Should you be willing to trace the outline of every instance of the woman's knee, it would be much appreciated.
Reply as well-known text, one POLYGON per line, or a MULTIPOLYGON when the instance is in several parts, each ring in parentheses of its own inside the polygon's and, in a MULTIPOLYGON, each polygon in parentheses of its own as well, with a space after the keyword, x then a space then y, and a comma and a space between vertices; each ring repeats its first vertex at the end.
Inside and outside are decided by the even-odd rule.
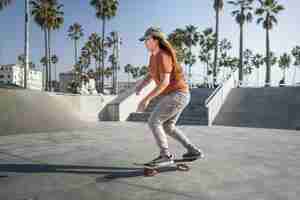
POLYGON ((148 126, 151 128, 156 127, 160 125, 161 125, 161 124, 160 120, 151 116, 150 116, 147 122, 148 126))
POLYGON ((175 129, 175 124, 173 123, 167 123, 169 122, 165 123, 164 122, 163 127, 166 133, 171 134, 172 134, 175 129))

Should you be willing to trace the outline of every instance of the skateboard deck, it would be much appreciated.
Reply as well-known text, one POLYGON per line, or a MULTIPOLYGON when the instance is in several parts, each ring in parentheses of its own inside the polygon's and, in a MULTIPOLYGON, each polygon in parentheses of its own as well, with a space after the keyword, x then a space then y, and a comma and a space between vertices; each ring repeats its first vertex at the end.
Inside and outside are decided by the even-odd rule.
POLYGON ((192 162, 198 159, 187 159, 181 158, 183 159, 175 159, 173 160, 174 162, 170 164, 151 165, 150 165, 146 163, 133 163, 138 166, 142 166, 144 169, 144 175, 147 176, 153 176, 159 173, 159 170, 160 168, 169 167, 175 166, 177 171, 189 171, 190 169, 190 168, 186 163, 192 162))

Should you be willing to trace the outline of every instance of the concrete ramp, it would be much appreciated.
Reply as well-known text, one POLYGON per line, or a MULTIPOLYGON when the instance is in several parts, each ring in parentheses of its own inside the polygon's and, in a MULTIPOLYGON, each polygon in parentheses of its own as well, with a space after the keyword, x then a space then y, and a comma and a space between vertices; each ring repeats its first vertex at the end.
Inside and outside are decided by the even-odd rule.
POLYGON ((49 93, 37 91, 20 89, 0 89, 0 135, 4 135, 22 133, 28 133, 46 131, 55 131, 67 129, 75 129, 87 127, 88 123, 81 120, 78 113, 74 111, 68 103, 52 96, 49 93))
POLYGON ((214 122, 215 125, 236 126, 250 127, 265 128, 288 129, 298 130, 300 127, 300 87, 280 87, 275 88, 236 88, 232 90, 228 97, 219 114, 214 122))

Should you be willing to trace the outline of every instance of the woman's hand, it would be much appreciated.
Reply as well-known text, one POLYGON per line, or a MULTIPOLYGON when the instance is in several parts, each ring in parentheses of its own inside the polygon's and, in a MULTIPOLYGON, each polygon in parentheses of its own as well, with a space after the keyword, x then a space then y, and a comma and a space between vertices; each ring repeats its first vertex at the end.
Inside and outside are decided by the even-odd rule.
POLYGON ((137 110, 137 112, 144 112, 148 105, 149 105, 150 101, 151 100, 146 99, 143 99, 139 104, 137 110))
POLYGON ((142 85, 138 85, 135 90, 136 95, 139 95, 142 89, 143 89, 142 85))

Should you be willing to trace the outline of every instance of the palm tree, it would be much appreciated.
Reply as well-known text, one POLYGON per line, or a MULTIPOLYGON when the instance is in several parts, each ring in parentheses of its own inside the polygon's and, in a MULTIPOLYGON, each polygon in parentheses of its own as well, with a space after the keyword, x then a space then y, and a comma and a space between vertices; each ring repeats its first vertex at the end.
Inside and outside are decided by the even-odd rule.
POLYGON ((144 76, 148 73, 148 67, 144 65, 145 66, 142 66, 139 70, 139 77, 144 76))
POLYGON ((168 40, 172 45, 175 49, 176 51, 176 55, 179 63, 182 63, 184 60, 185 54, 186 56, 186 51, 187 51, 185 47, 184 46, 185 31, 182 29, 178 28, 173 31, 173 32, 168 35, 168 40))
POLYGON ((55 82, 57 79, 56 67, 56 63, 57 64, 59 60, 57 55, 54 54, 51 58, 52 65, 53 63, 55 67, 54 73, 55 75, 55 82))
POLYGON ((207 28, 201 33, 199 43, 200 50, 199 51, 199 56, 198 56, 201 62, 204 62, 206 65, 206 74, 204 74, 204 78, 205 76, 208 81, 208 77, 210 74, 209 72, 211 71, 210 67, 212 64, 212 51, 214 50, 215 40, 215 35, 212 28, 207 28))
POLYGON ((9 0, 0 0, 0 11, 5 7, 11 3, 13 1, 9 0))
POLYGON ((57 0, 31 0, 29 4, 33 7, 31 13, 34 17, 34 19, 37 24, 37 25, 41 27, 42 31, 44 31, 45 47, 45 56, 47 61, 48 61, 46 65, 46 84, 45 89, 48 90, 52 88, 49 84, 51 80, 51 72, 50 39, 50 31, 53 30, 58 29, 63 23, 63 12, 59 10, 64 6, 61 4, 59 4, 57 0))
MULTIPOLYGON (((273 66, 277 64, 278 60, 274 52, 272 51, 270 51, 269 54, 269 60, 266 55, 263 59, 264 63, 267 63, 268 59, 269 61, 270 70, 272 67, 273 66)), ((267 86, 271 86, 271 81, 270 84, 267 86)))
MULTIPOLYGON (((51 30, 57 30, 62 26, 64 22, 64 17, 63 19, 64 12, 60 11, 63 7, 63 5, 58 3, 58 1, 56 0, 51 0, 49 1, 53 1, 50 11, 49 19, 47 23, 48 24, 47 29, 48 27, 48 47, 49 65, 49 80, 50 84, 52 81, 51 76, 52 72, 51 67, 51 47, 50 49, 51 39, 50 41, 51 30)), ((50 85, 50 92, 52 88, 52 87, 51 83, 50 85)))
POLYGON ((217 76, 218 78, 218 74, 223 68, 223 81, 225 81, 225 71, 228 66, 229 68, 228 63, 229 65, 228 61, 231 61, 231 58, 229 56, 228 52, 232 49, 232 45, 230 41, 227 39, 222 39, 219 45, 220 50, 220 54, 219 67, 217 69, 217 76))
POLYGON ((77 59, 78 51, 77 47, 78 45, 77 46, 78 40, 82 37, 83 37, 84 33, 83 35, 83 30, 82 26, 78 23, 77 22, 75 23, 69 27, 68 34, 68 36, 72 39, 70 40, 74 40, 75 57, 75 63, 77 63, 77 59))
POLYGON ((188 77, 189 85, 191 85, 191 76, 192 78, 191 68, 196 62, 196 57, 192 52, 192 47, 197 45, 198 41, 199 43, 200 35, 198 31, 197 32, 197 27, 196 27, 192 25, 188 25, 184 31, 184 39, 183 41, 185 46, 187 47, 188 51, 184 60, 184 62, 187 66, 188 64, 189 70, 188 77))
POLYGON ((48 64, 47 57, 45 56, 41 58, 40 63, 41 63, 43 67, 42 74, 43 74, 42 83, 44 90, 46 90, 47 84, 46 79, 47 81, 47 76, 46 72, 47 68, 47 62, 48 64))
POLYGON ((215 10, 216 14, 215 35, 216 33, 215 42, 215 50, 214 59, 213 76, 213 83, 215 86, 217 74, 218 56, 218 52, 219 34, 219 18, 220 12, 223 8, 224 4, 224 1, 222 0, 214 0, 214 4, 213 6, 215 10))
POLYGON ((119 64, 119 46, 121 43, 118 33, 119 32, 111 32, 110 35, 110 37, 107 37, 106 42, 107 40, 107 45, 109 48, 113 48, 112 50, 113 54, 109 56, 109 62, 111 62, 112 68, 112 81, 113 89, 112 93, 115 94, 117 94, 117 89, 118 75, 117 73, 120 68, 118 62, 119 64))
POLYGON ((250 49, 246 49, 243 53, 243 54, 244 59, 243 66, 246 66, 243 69, 243 74, 247 75, 246 76, 246 80, 248 84, 249 79, 249 75, 252 73, 253 67, 252 63, 253 57, 253 53, 250 49))
POLYGON ((131 72, 134 67, 135 66, 130 65, 132 64, 127 64, 126 66, 125 64, 124 71, 124 72, 128 74, 128 86, 129 88, 130 74, 131 72))
POLYGON ((282 78, 283 82, 281 83, 285 84, 286 76, 286 69, 288 69, 290 65, 291 61, 291 56, 289 54, 285 53, 283 53, 280 57, 278 61, 278 65, 280 69, 281 68, 283 73, 283 77, 282 78))
POLYGON ((263 57, 263 55, 256 53, 258 54, 255 54, 252 58, 251 62, 254 67, 256 68, 257 74, 257 86, 259 86, 259 78, 260 80, 259 75, 259 71, 260 67, 264 64, 263 57))
POLYGON ((102 40, 100 36, 99 37, 97 33, 93 33, 89 36, 88 41, 85 45, 86 48, 90 50, 89 51, 91 55, 94 59, 95 63, 95 70, 96 88, 99 93, 100 92, 99 83, 99 78, 102 73, 100 69, 101 55, 102 51, 100 51, 101 45, 101 40, 102 40))
POLYGON ((236 22, 239 24, 240 28, 240 46, 239 53, 240 51, 239 58, 240 59, 239 66, 239 85, 242 83, 243 79, 243 30, 245 22, 252 22, 253 17, 252 14, 252 9, 251 4, 252 4, 254 0, 237 0, 233 1, 229 1, 228 3, 233 5, 234 6, 238 7, 238 9, 233 11, 232 12, 232 16, 235 17, 236 22))
POLYGON ((102 38, 101 45, 102 49, 101 60, 102 64, 101 77, 101 89, 103 93, 104 89, 104 78, 103 80, 104 74, 104 55, 105 55, 104 51, 104 47, 105 31, 106 20, 109 20, 116 15, 119 3, 118 0, 91 0, 90 3, 90 5, 94 7, 96 10, 96 17, 102 20, 102 38))
POLYGON ((297 68, 298 67, 300 66, 300 46, 297 46, 292 49, 292 54, 295 60, 294 63, 294 67, 295 65, 294 69, 293 80, 293 84, 295 84, 295 80, 296 76, 297 68))
POLYGON ((269 32, 273 27, 275 22, 276 25, 278 22, 276 18, 276 16, 280 11, 284 10, 284 6, 277 4, 279 3, 275 0, 258 0, 260 4, 260 7, 256 9, 255 13, 260 17, 257 20, 257 24, 258 24, 262 23, 263 27, 266 31, 266 73, 265 86, 268 87, 270 86, 271 78, 270 54, 270 47, 269 32))

